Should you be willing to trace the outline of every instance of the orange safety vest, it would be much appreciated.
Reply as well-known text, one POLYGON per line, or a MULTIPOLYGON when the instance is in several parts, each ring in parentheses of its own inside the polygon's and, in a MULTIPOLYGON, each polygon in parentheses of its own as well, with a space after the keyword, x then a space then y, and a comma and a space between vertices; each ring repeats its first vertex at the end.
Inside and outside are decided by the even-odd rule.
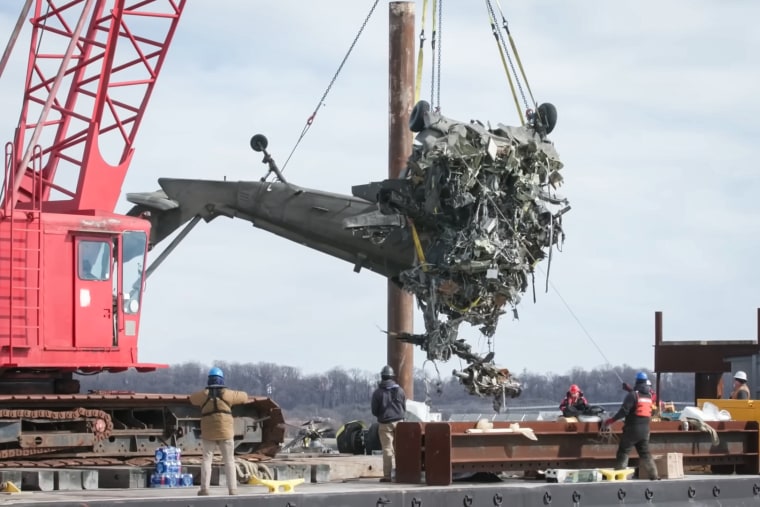
POLYGON ((747 385, 745 384, 741 384, 738 388, 733 390, 730 396, 730 399, 737 399, 737 395, 739 391, 746 391, 747 393, 747 398, 750 399, 751 397, 750 391, 747 385))
POLYGON ((636 416, 641 417, 652 417, 652 398, 643 397, 639 396, 638 390, 636 393, 636 404, 634 408, 635 410, 634 412, 636 416))

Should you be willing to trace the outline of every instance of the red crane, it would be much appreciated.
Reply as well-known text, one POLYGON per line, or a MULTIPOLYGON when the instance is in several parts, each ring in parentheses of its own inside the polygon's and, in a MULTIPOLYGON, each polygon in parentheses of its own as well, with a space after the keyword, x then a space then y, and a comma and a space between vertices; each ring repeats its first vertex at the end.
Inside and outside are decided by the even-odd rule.
MULTIPOLYGON (((134 141, 186 2, 180 0, 27 0, 7 49, 0 60, 1 75, 24 20, 30 17, 32 26, 23 107, 13 141, 5 147, 5 178, 0 192, 0 413, 4 426, 0 441, 0 460, 43 459, 65 452, 119 458, 152 455, 158 443, 169 443, 182 448, 184 454, 200 454, 200 412, 190 404, 188 395, 103 392, 81 394, 74 373, 118 372, 131 368, 147 372, 166 365, 138 363, 138 334, 151 224, 141 212, 134 216, 114 213, 134 150, 134 141)), ((274 455, 283 439, 282 412, 269 398, 255 398, 235 409, 237 451, 274 455)))
POLYGON ((164 365, 138 363, 138 335, 149 228, 148 220, 113 213, 133 155, 135 139, 185 5, 185 0, 27 0, 26 5, 32 26, 22 110, 13 141, 5 145, 5 172, 0 211, 0 391, 5 392, 78 392, 78 383, 72 379, 73 372, 122 371, 131 367, 148 371, 164 365))

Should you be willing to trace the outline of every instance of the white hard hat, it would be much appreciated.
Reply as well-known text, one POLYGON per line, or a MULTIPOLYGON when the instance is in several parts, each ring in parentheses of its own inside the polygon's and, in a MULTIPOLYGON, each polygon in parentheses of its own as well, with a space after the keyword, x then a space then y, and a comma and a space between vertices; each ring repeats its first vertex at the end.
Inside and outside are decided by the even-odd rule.
POLYGON ((747 374, 743 371, 737 371, 734 376, 733 378, 737 380, 740 380, 745 382, 749 379, 747 379, 747 374))

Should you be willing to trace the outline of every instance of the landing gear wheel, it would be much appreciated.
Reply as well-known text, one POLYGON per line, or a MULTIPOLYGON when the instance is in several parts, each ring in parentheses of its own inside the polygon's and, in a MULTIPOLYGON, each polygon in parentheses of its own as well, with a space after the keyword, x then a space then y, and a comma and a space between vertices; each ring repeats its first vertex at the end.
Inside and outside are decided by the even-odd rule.
POLYGON ((538 108, 538 113, 541 120, 542 125, 544 126, 545 132, 547 134, 551 133, 555 127, 557 122, 557 109, 553 104, 549 103, 542 103, 538 108))
POLYGON ((250 145, 253 150, 257 152, 261 152, 265 150, 268 146, 268 140, 265 135, 259 134, 253 135, 250 141, 250 145))
POLYGON ((413 108, 410 115, 409 123, 409 127, 411 131, 416 133, 422 131, 425 127, 425 114, 431 110, 431 106, 427 101, 420 100, 413 108))

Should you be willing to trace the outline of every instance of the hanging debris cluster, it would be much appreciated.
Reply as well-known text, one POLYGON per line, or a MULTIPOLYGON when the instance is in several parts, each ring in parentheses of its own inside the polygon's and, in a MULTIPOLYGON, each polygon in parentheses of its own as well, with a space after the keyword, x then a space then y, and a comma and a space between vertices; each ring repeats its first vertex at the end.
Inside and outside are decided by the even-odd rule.
POLYGON ((563 180, 559 170, 563 167, 553 146, 545 137, 546 130, 533 125, 514 127, 499 125, 493 129, 476 122, 464 123, 448 119, 420 104, 415 108, 410 125, 417 133, 414 149, 400 180, 386 180, 378 196, 379 210, 385 215, 401 215, 405 218, 415 244, 418 262, 415 266, 402 272, 398 280, 404 289, 414 294, 423 313, 426 332, 420 335, 404 334, 397 338, 417 345, 427 352, 428 359, 447 361, 453 354, 473 363, 462 372, 454 372, 474 395, 517 396, 520 385, 506 372, 471 352, 470 346, 458 337, 458 326, 464 322, 477 326, 488 337, 493 336, 500 316, 510 309, 516 314, 516 307, 532 281, 536 264, 551 255, 551 248, 563 241, 562 215, 570 209, 567 200, 554 193, 563 180))

